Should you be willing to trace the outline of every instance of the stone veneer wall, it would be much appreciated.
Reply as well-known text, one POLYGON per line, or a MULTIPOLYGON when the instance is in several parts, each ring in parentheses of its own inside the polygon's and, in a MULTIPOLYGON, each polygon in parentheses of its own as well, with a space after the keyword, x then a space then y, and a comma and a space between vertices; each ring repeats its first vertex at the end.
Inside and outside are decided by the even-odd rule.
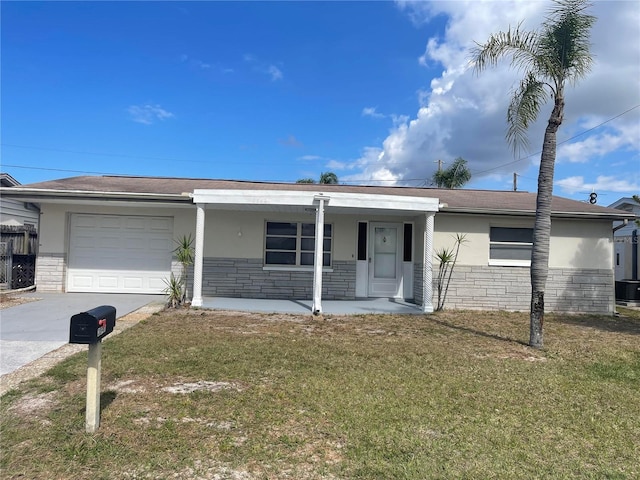
MULTIPOLYGON (((470 266, 455 265, 444 308, 455 309, 467 309, 529 311, 531 296, 530 278, 530 269, 525 267, 470 266)), ((612 313, 614 301, 613 270, 589 269, 550 269, 545 292, 545 307, 547 311, 586 313, 612 313)), ((422 304, 422 264, 415 264, 414 273, 414 291, 416 303, 422 304)), ((437 290, 436 286, 437 264, 434 268, 434 309, 437 304, 437 290)))
POLYGON ((48 253, 39 253, 36 259, 35 284, 38 292, 63 292, 65 288, 64 274, 65 270, 65 263, 66 259, 64 254, 48 253))
MULTIPOLYGON (((308 299, 313 297, 313 271, 275 270, 263 270, 263 259, 221 258, 205 258, 203 264, 203 273, 202 292, 203 296, 215 296, 249 298, 300 299, 308 299)), ((336 299, 355 299, 356 269, 356 263, 345 261, 333 261, 332 272, 323 271, 323 279, 322 298, 327 300, 336 299)))

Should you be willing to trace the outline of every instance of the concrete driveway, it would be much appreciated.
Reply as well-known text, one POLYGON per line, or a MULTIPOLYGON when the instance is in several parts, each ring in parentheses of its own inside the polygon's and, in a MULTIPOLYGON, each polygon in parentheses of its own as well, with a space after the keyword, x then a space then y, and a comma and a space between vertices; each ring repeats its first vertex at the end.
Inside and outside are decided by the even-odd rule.
POLYGON ((34 292, 15 296, 31 297, 39 300, 0 310, 0 376, 9 373, 68 343, 70 319, 74 314, 89 310, 99 305, 113 305, 116 309, 116 317, 121 317, 150 303, 163 302, 165 297, 161 295, 62 293, 42 293, 34 292))

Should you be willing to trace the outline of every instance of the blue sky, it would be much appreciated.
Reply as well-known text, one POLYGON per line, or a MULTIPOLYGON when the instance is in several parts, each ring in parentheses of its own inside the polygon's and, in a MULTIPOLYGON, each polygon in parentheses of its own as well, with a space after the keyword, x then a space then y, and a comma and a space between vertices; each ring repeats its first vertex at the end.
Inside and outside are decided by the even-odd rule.
MULTIPOLYGON (((290 182, 333 170, 343 182, 388 185, 429 186, 439 158, 446 166, 459 156, 466 159, 473 176, 467 188, 511 190, 514 171, 518 176, 518 190, 535 191, 541 138, 550 105, 541 111, 541 119, 530 131, 531 148, 515 158, 504 140, 506 107, 517 76, 506 64, 477 77, 468 63, 470 46, 523 20, 525 28, 537 28, 550 4, 544 1, 352 2, 1 2, 2 21, 1 168, 23 184, 90 173, 192 177, 290 182)), ((595 189, 600 204, 609 204, 622 197, 640 193, 640 5, 631 1, 596 2, 591 12, 599 18, 591 35, 596 62, 590 76, 568 92, 565 119, 560 131, 554 193, 583 201, 595 189)))

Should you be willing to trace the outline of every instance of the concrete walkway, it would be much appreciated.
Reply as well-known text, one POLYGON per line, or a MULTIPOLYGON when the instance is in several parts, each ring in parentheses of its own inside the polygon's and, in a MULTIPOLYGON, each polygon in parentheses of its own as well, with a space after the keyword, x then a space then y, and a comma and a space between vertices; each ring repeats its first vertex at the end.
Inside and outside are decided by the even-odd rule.
POLYGON ((70 319, 73 315, 101 305, 113 305, 119 318, 152 302, 163 302, 165 297, 161 295, 62 293, 34 293, 19 294, 15 295, 39 300, 0 310, 0 376, 8 373, 68 343, 70 319))
MULTIPOLYGON (((204 297, 202 308, 267 313, 278 313, 311 314, 312 300, 291 300, 257 299, 214 297, 204 297)), ((400 299, 380 298, 368 298, 353 300, 322 300, 323 314, 422 314, 421 306, 400 299)))

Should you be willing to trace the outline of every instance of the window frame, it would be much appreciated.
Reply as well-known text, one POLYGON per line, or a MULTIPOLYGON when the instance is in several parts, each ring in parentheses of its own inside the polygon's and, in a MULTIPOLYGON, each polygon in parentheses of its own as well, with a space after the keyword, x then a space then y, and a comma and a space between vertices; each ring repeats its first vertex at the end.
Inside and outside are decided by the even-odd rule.
POLYGON ((511 241, 499 240, 492 240, 492 231, 494 228, 508 230, 521 230, 525 229, 531 231, 531 236, 533 237, 533 227, 529 225, 490 225, 489 232, 489 239, 488 264, 491 266, 512 266, 531 267, 531 262, 530 253, 533 246, 533 238, 531 242, 526 242, 515 240, 511 241), (528 259, 515 259, 491 258, 492 246, 497 246, 505 248, 512 247, 516 247, 521 248, 525 246, 528 247, 529 253, 528 259))
MULTIPOLYGON (((314 250, 306 250, 302 248, 303 240, 313 239, 313 244, 315 249, 315 236, 311 236, 304 234, 304 226, 311 225, 315 231, 315 222, 311 222, 286 220, 265 220, 264 229, 263 256, 263 270, 293 270, 312 271, 314 267, 313 263, 307 264, 302 263, 303 254, 314 253, 314 250), (274 252, 293 253, 295 257, 294 263, 289 264, 277 263, 267 263, 267 253, 274 252), (268 238, 295 239, 295 249, 289 249, 267 248, 268 238), (269 224, 295 224, 296 228, 295 238, 292 234, 269 234, 269 224)), ((324 223, 324 234, 327 230, 327 226, 329 226, 329 235, 323 235, 323 246, 328 239, 331 247, 327 250, 323 250, 323 258, 328 255, 328 265, 322 265, 323 271, 333 271, 333 267, 334 225, 331 223, 324 223)))

